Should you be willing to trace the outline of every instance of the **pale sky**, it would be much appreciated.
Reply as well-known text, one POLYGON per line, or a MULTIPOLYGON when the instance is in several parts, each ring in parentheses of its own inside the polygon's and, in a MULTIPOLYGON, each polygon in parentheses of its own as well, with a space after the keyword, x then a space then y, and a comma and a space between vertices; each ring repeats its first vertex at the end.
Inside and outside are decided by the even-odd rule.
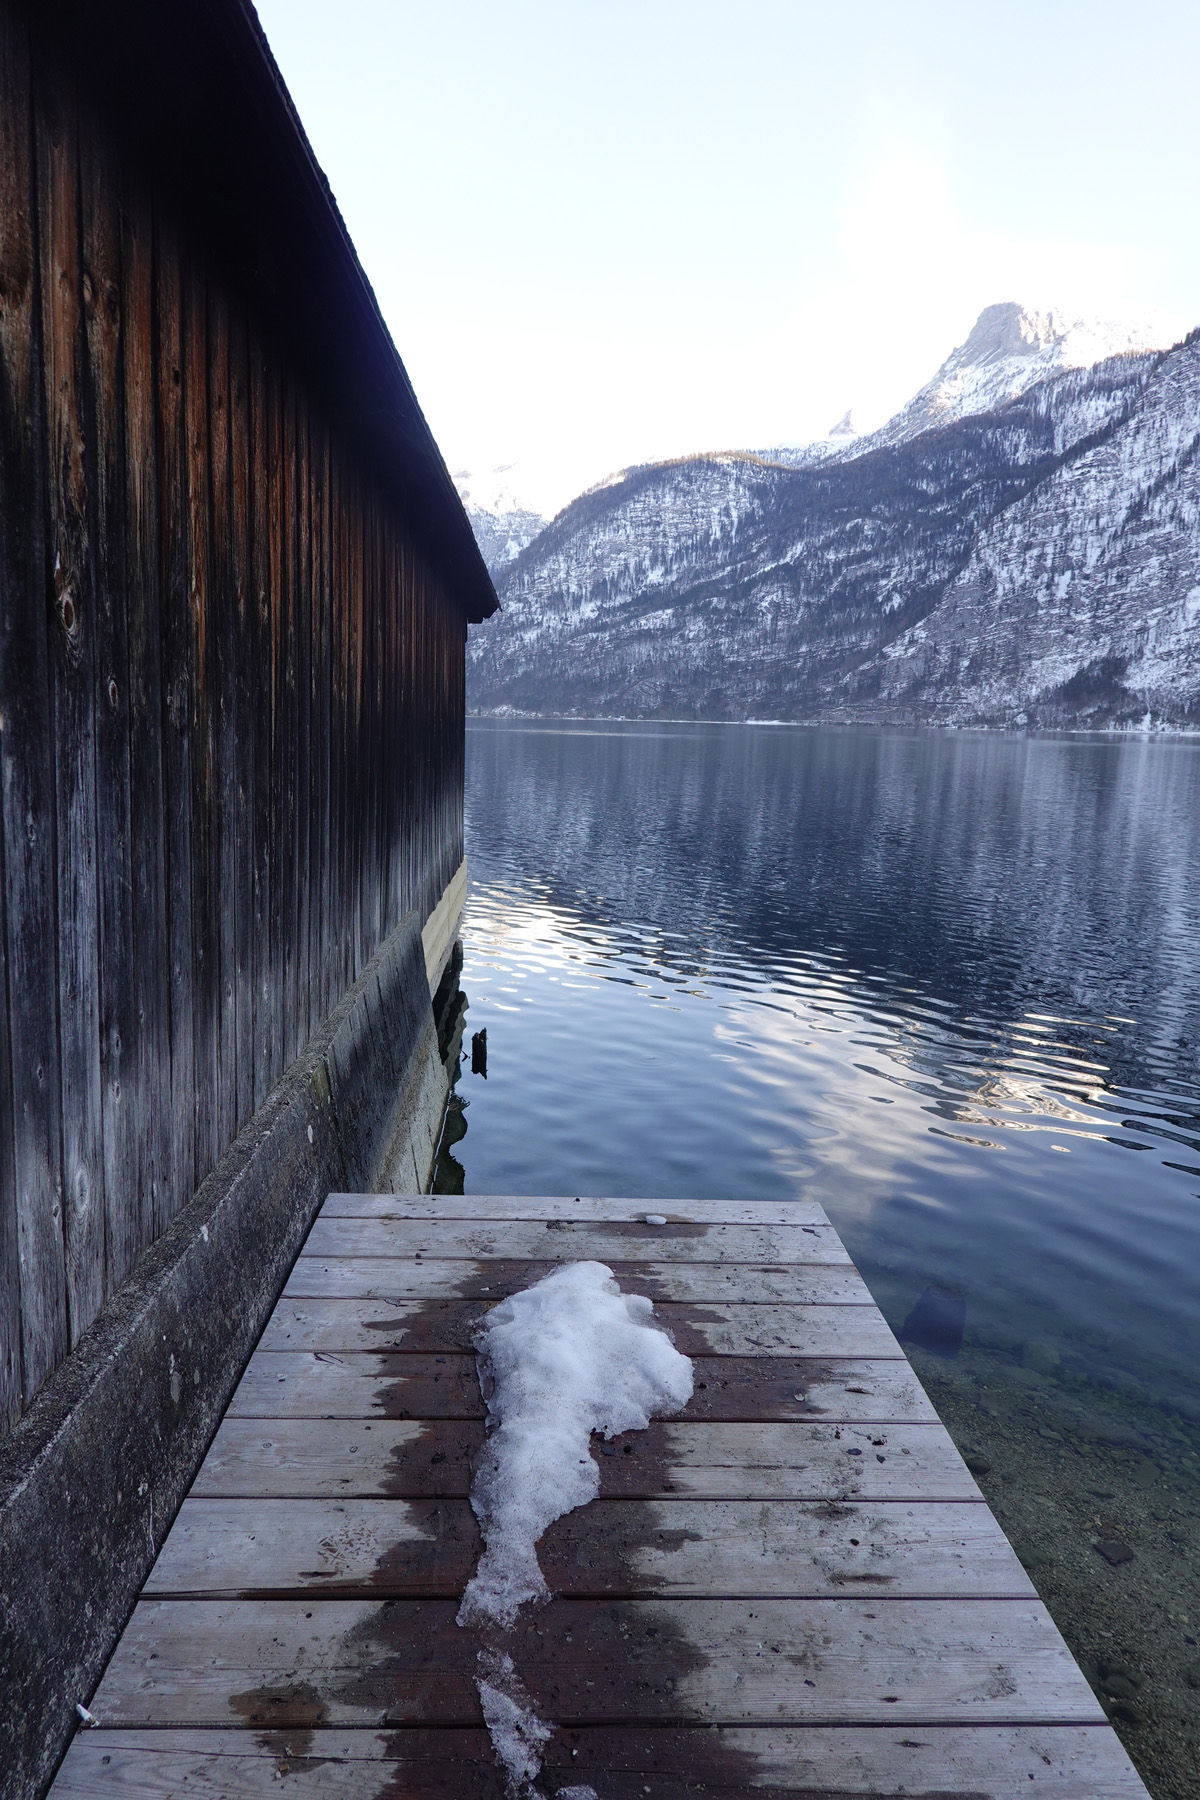
POLYGON ((1008 298, 1106 316, 1163 312, 1180 331, 1200 322, 1200 6, 1189 0, 843 0, 818 6, 803 0, 595 0, 257 0, 261 19, 450 469, 516 464, 516 486, 546 512, 621 465, 692 451, 807 442, 851 408, 866 426, 883 419, 929 376, 987 303, 1008 298))

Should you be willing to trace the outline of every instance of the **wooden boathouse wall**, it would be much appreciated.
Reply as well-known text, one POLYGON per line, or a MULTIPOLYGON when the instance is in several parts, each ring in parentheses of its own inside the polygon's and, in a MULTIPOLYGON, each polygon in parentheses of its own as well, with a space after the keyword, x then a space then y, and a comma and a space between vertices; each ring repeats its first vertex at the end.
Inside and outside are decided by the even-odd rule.
POLYGON ((2 0, 0 29, 0 1424, 11 1426, 198 1187, 403 915, 428 917, 461 860, 465 623, 495 605, 451 486, 380 322, 323 182, 296 127, 248 8, 238 4, 34 8, 2 0))

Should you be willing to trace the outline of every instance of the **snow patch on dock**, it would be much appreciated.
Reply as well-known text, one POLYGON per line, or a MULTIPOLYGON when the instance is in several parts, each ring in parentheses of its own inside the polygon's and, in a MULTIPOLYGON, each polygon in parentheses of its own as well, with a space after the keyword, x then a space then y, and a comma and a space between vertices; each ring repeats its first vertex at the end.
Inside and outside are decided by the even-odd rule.
POLYGON ((655 1322, 650 1299, 622 1293, 611 1270, 600 1262, 571 1263, 492 1309, 477 1339, 480 1382, 488 1410, 488 1439, 476 1465, 470 1497, 486 1546, 459 1609, 459 1624, 512 1626, 523 1603, 549 1598, 535 1548, 547 1528, 558 1518, 593 1499, 599 1491, 599 1469, 589 1449, 593 1432, 608 1437, 647 1426, 652 1417, 677 1413, 693 1395, 693 1366, 655 1322))

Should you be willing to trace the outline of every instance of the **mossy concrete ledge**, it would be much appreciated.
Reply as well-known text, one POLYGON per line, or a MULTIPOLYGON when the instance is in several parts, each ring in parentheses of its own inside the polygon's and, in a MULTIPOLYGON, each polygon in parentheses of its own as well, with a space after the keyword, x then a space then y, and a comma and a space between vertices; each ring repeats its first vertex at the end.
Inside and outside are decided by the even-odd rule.
POLYGON ((6 1800, 25 1800, 44 1791, 77 1722, 76 1705, 91 1694, 320 1205, 330 1191, 423 1191, 429 1182, 448 1085, 439 1053, 419 918, 404 920, 181 1212, 0 1447, 0 1785, 6 1800))

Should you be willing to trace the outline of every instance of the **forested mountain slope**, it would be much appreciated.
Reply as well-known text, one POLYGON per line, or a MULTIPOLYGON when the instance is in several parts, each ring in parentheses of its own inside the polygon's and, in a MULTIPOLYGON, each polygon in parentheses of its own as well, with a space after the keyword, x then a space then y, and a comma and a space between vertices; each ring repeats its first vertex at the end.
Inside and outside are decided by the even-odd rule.
POLYGON ((1122 723, 1190 723, 1200 711, 1196 645, 1200 576, 1195 454, 1200 431, 1200 343, 1195 335, 1170 352, 1127 356, 1041 381, 1002 407, 816 468, 787 468, 750 455, 704 457, 637 469, 574 502, 523 551, 500 582, 505 612, 471 638, 468 698, 475 709, 638 716, 987 722, 1122 723))

